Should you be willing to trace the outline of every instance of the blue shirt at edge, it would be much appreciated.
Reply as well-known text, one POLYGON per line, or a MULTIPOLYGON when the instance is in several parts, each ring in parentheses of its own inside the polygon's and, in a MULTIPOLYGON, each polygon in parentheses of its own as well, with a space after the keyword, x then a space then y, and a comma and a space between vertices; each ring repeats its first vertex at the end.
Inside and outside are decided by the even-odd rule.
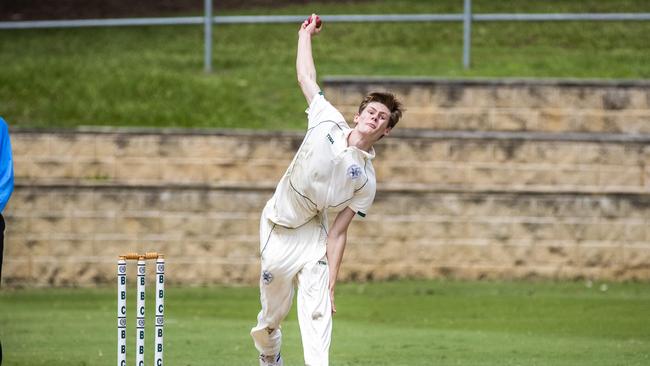
POLYGON ((2 117, 0 117, 0 213, 3 211, 13 191, 14 185, 14 180, 13 163, 10 139, 9 136, 8 126, 2 117))

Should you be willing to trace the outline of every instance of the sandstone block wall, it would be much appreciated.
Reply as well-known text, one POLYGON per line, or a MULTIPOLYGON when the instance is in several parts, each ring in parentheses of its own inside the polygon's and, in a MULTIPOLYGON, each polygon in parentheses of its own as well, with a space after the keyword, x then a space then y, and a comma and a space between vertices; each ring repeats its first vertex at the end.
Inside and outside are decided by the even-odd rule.
MULTIPOLYGON (((560 278, 650 279, 650 135, 641 133, 577 133, 571 129, 558 135, 547 130, 507 131, 486 125, 484 130, 399 130, 378 144, 375 164, 380 189, 368 218, 353 222, 341 275, 345 279, 384 279, 404 277, 515 278, 539 277, 560 278)), ((167 255, 169 282, 182 284, 255 283, 258 277, 258 223, 260 211, 299 145, 303 132, 97 129, 72 131, 44 131, 12 130, 16 178, 16 189, 5 214, 7 222, 3 283, 9 285, 90 285, 114 281, 115 256, 126 251, 160 251, 167 255)), ((358 89, 357 99, 369 88, 392 88, 373 80, 366 84, 340 86, 347 93, 358 89)), ((413 99, 417 92, 398 89, 413 99)), ((520 105, 533 103, 523 97, 520 105)))
MULTIPOLYGON (((378 181, 384 188, 407 189, 518 190, 549 192, 575 191, 580 192, 647 193, 650 189, 650 146, 646 137, 617 138, 610 136, 574 138, 511 134, 496 136, 481 134, 430 134, 396 130, 394 135, 379 143, 374 164, 378 174, 378 181)), ((253 133, 210 131, 191 133, 180 131, 161 133, 154 131, 116 130, 112 132, 15 132, 13 136, 17 183, 80 185, 206 185, 216 187, 257 187, 272 188, 283 173, 300 143, 303 134, 299 132, 269 133, 253 133)))
POLYGON ((403 127, 442 130, 522 131, 567 132, 650 133, 650 81, 552 80, 505 79, 499 80, 383 79, 332 77, 326 79, 326 93, 335 105, 339 106, 344 115, 351 116, 357 111, 360 96, 374 90, 389 90, 401 96, 409 110, 403 122, 403 127))

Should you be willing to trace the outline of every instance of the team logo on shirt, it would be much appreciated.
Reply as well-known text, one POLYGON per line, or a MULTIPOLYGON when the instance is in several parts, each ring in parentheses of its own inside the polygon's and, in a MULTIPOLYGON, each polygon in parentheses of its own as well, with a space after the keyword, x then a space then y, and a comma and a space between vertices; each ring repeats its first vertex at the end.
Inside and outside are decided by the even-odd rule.
POLYGON ((273 277, 272 273, 266 270, 262 272, 262 280, 265 285, 267 285, 271 283, 273 279, 273 277))
POLYGON ((360 177, 362 173, 361 169, 358 165, 354 164, 347 168, 347 174, 350 179, 356 179, 360 177))

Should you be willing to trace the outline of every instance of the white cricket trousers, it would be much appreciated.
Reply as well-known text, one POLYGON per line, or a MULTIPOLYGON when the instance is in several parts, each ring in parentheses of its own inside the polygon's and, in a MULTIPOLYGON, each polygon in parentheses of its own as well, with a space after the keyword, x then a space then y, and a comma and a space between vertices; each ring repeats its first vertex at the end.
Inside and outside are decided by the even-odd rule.
POLYGON ((291 229, 274 224, 267 217, 265 207, 260 224, 260 240, 261 262, 260 290, 261 310, 258 315, 258 323, 251 331, 257 351, 265 355, 277 355, 281 348, 281 323, 288 313, 292 305, 294 290, 297 286, 297 309, 306 366, 327 366, 329 362, 329 351, 332 327, 332 319, 329 286, 329 271, 326 259, 327 227, 326 218, 316 217, 299 228, 291 229))

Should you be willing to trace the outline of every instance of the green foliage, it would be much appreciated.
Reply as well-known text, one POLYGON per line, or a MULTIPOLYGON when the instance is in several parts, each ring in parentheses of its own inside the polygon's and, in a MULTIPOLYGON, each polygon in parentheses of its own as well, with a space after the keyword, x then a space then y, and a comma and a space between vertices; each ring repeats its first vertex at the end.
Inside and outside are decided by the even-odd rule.
MULTIPOLYGON (((604 292, 599 282, 589 287, 580 282, 466 282, 444 281, 399 281, 394 282, 359 284, 342 284, 338 287, 331 360, 333 366, 362 365, 565 365, 569 366, 646 365, 650 362, 650 286, 646 283, 611 283, 604 292)), ((6 364, 15 366, 114 365, 116 355, 116 301, 114 288, 98 289, 52 289, 4 290, 0 295, 0 332, 6 364)), ((259 309, 257 288, 188 288, 170 287, 166 295, 165 360, 168 365, 255 365, 256 352, 249 334, 259 309)), ((283 353, 287 365, 302 364, 302 349, 294 308, 283 326, 284 340, 283 353)), ((133 363, 134 357, 135 285, 128 289, 128 361, 133 363)), ((153 355, 153 295, 147 299, 148 308, 146 357, 149 363, 153 355)))
MULTIPOLYGON (((293 129, 303 128, 305 103, 295 80, 295 52, 298 25, 277 24, 273 25, 219 25, 214 28, 214 73, 203 74, 203 42, 201 26, 162 26, 119 28, 92 28, 0 31, 0 114, 13 126, 40 127, 72 127, 87 125, 293 129)), ((650 78, 650 49, 647 42, 650 22, 547 22, 473 23, 472 70, 462 69, 462 28, 460 23, 326 23, 323 32, 314 41, 314 54, 319 75, 461 77, 650 78)), ((245 10, 236 14, 308 14, 314 11, 324 14, 455 13, 462 11, 462 2, 457 0, 431 1, 401 0, 315 4, 245 10)), ((649 12, 650 2, 643 0, 520 1, 478 1, 474 2, 474 12, 649 12)), ((233 14, 220 12, 217 4, 214 14, 233 14)))

